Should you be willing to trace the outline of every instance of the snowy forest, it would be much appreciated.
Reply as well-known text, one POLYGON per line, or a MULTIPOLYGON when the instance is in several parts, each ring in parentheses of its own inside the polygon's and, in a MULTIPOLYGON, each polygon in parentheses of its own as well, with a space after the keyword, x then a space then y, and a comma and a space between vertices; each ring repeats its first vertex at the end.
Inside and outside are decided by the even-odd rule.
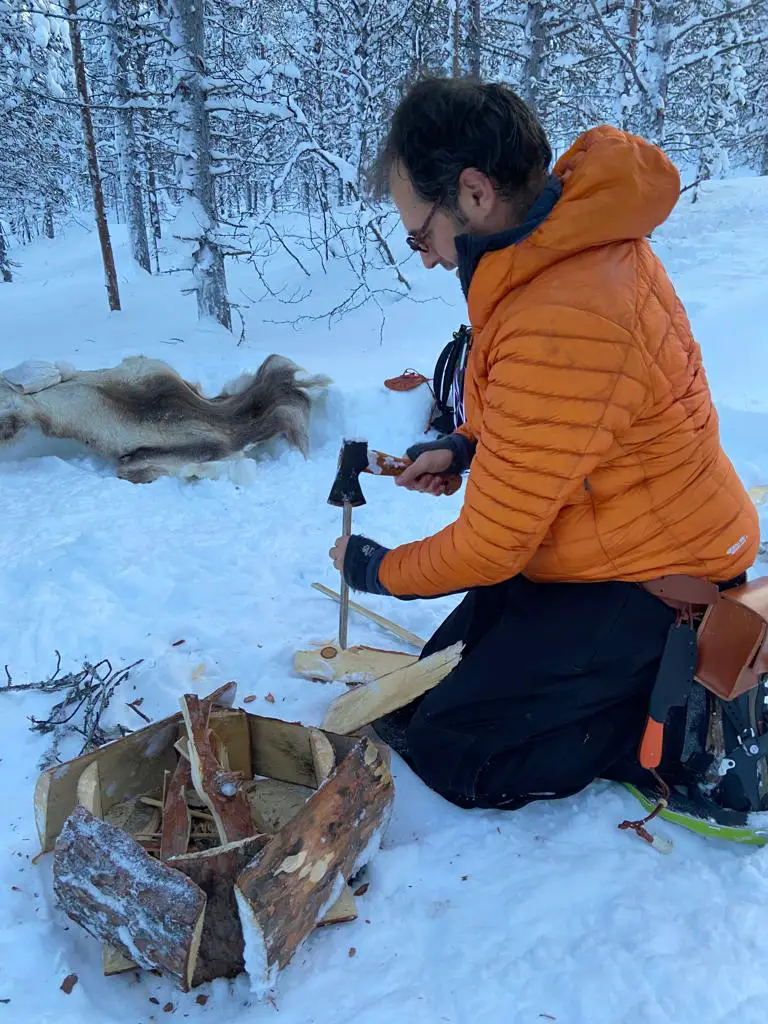
POLYGON ((762 0, 389 0, 8 0, 0 0, 0 278, 11 286, 26 243, 41 235, 55 239, 73 218, 96 218, 111 309, 121 308, 108 224, 127 223, 134 258, 147 273, 191 272, 199 313, 234 327, 226 271, 228 260, 250 260, 261 279, 272 255, 288 249, 299 274, 310 275, 303 256, 310 250, 321 263, 343 258, 355 266, 364 291, 368 260, 389 269, 393 291, 407 292, 408 283, 387 241, 396 224, 390 208, 369 198, 365 175, 393 108, 408 86, 425 75, 478 76, 509 82, 542 117, 556 153, 562 152, 578 132, 608 121, 659 143, 684 170, 688 183, 727 175, 731 167, 768 175, 768 2, 762 0), (167 238, 174 240, 173 259, 164 259, 167 238))

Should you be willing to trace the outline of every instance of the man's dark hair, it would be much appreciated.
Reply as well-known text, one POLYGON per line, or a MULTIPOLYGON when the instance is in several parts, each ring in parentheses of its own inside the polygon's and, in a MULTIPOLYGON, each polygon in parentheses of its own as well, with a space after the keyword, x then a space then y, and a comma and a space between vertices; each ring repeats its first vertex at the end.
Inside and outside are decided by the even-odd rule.
POLYGON ((440 201, 448 208, 455 208, 459 176, 465 168, 477 168, 491 179, 500 195, 509 200, 524 201, 532 186, 538 189, 552 158, 552 151, 544 131, 535 114, 512 89, 502 84, 484 83, 475 79, 432 78, 417 83, 401 101, 394 113, 388 134, 379 152, 371 180, 375 194, 380 197, 389 194, 389 176, 393 165, 400 164, 407 173, 419 199, 432 203, 440 201))

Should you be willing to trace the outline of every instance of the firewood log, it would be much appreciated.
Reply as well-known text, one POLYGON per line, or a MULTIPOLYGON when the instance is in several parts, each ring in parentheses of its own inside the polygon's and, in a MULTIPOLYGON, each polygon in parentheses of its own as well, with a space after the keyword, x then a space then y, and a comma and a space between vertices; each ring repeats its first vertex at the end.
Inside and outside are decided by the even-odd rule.
POLYGON ((342 893, 347 880, 374 855, 388 820, 394 793, 391 775, 375 746, 365 739, 355 746, 332 775, 241 874, 234 887, 245 938, 245 960, 253 991, 264 997, 273 987, 277 971, 286 965, 302 942, 342 893))
POLYGON ((141 967, 158 970, 187 991, 193 978, 203 928, 206 900, 204 892, 185 875, 148 855, 136 841, 121 830, 95 817, 79 805, 66 821, 56 844, 54 856, 54 891, 59 904, 70 917, 96 938, 108 943, 141 967))
POLYGON ((225 771, 214 756, 208 726, 208 710, 196 695, 186 694, 181 699, 182 713, 187 730, 189 761, 193 786, 201 799, 205 802, 214 818, 222 843, 234 842, 254 835, 254 829, 250 808, 244 794, 242 774, 225 771))
POLYGON ((267 835, 259 835, 207 851, 172 857, 167 864, 189 877, 207 896, 205 915, 198 955, 192 982, 193 987, 218 977, 233 978, 244 971, 244 941, 233 888, 235 880, 253 858, 270 839, 267 835))
POLYGON ((463 649, 463 643, 456 643, 421 660, 371 682, 354 687, 339 697, 331 704, 323 722, 322 729, 341 734, 356 732, 376 719, 407 704, 438 684, 459 663, 463 649))

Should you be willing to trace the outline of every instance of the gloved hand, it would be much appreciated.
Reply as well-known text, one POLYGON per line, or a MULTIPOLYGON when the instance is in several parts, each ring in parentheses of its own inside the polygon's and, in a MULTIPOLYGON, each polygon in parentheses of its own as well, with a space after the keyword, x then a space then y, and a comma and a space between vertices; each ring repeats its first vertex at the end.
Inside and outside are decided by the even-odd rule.
POLYGON ((379 581, 378 574, 381 563, 389 549, 367 538, 357 535, 338 538, 329 553, 334 565, 343 575, 350 588, 357 591, 388 595, 389 593, 379 581))

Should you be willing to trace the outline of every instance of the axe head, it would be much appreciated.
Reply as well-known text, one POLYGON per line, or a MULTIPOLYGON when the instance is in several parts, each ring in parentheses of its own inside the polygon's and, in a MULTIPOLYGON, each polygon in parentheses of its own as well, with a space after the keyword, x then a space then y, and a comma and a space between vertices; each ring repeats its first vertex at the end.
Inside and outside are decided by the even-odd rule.
POLYGON ((346 503, 353 507, 359 507, 366 503, 360 483, 360 473, 367 470, 369 465, 368 446, 367 441, 355 440, 343 440, 339 456, 337 473, 328 498, 328 504, 342 508, 346 503))

